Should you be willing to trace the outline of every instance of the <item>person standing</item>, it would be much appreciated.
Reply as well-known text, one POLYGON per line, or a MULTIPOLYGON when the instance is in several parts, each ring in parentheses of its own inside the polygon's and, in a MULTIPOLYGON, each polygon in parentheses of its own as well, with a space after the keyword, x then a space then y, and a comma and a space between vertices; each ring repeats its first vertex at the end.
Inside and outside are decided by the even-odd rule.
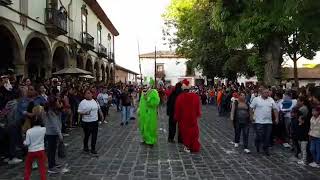
POLYGON ((126 87, 122 93, 120 97, 120 102, 122 110, 122 119, 121 126, 126 125, 128 125, 130 117, 131 103, 132 105, 130 95, 128 89, 128 87, 126 87))
POLYGON ((59 138, 59 141, 63 142, 62 127, 62 114, 61 110, 63 105, 62 104, 58 98, 54 96, 50 96, 48 100, 48 104, 45 107, 45 111, 43 114, 43 118, 46 129, 46 132, 45 137, 47 146, 48 166, 48 173, 53 174, 59 173, 58 172, 58 168, 61 166, 56 163, 56 158, 57 144, 59 138))
POLYGON ((145 93, 144 91, 141 95, 138 112, 139 122, 138 120, 139 126, 139 128, 143 141, 144 144, 152 146, 157 143, 157 139, 158 133, 157 135, 158 113, 158 107, 160 103, 160 98, 157 90, 153 88, 156 82, 152 79, 151 78, 149 84, 149 88, 145 93))
POLYGON ((187 152, 191 152, 196 153, 200 151, 199 135, 198 118, 200 118, 201 114, 201 110, 200 99, 198 95, 188 91, 190 90, 189 81, 185 79, 184 81, 183 79, 182 85, 183 93, 182 93, 178 96, 176 100, 175 107, 174 118, 178 124, 180 134, 181 134, 183 144, 185 145, 184 150, 187 152))
POLYGON ((47 159, 45 154, 44 147, 44 137, 46 132, 46 128, 41 126, 42 122, 41 117, 37 115, 33 117, 31 124, 32 128, 27 130, 26 134, 26 138, 24 142, 24 143, 28 148, 28 152, 25 163, 24 178, 24 180, 30 180, 32 164, 33 163, 35 159, 37 159, 39 164, 40 178, 42 180, 46 180, 46 166, 45 164, 47 159))
POLYGON ((276 104, 274 100, 270 97, 269 96, 269 90, 263 87, 262 91, 261 96, 254 98, 250 105, 251 109, 251 117, 253 117, 253 110, 255 114, 255 127, 256 133, 255 144, 257 152, 260 152, 260 147, 262 143, 263 145, 263 149, 265 154, 268 156, 270 155, 269 150, 270 142, 270 138, 272 130, 273 119, 272 118, 272 114, 274 114, 276 124, 277 122, 278 124, 278 109, 276 104))
POLYGON ((237 99, 232 104, 231 113, 230 118, 233 123, 235 131, 235 148, 239 147, 239 145, 241 134, 241 130, 242 132, 244 147, 244 152, 246 153, 250 153, 250 151, 248 148, 249 131, 250 127, 250 107, 246 102, 246 96, 244 92, 241 92, 237 99))
POLYGON ((223 115, 222 114, 222 103, 223 95, 223 91, 219 86, 217 96, 217 105, 219 116, 223 115))
MULTIPOLYGON (((108 107, 109 109, 108 101, 109 97, 108 92, 106 88, 104 88, 101 93, 98 94, 97 99, 98 102, 100 106, 100 108, 102 112, 104 117, 106 118, 108 114, 108 107)), ((102 122, 107 123, 107 121, 108 120, 105 119, 101 120, 102 122)))
POLYGON ((291 131, 290 127, 291 121, 291 113, 292 109, 296 106, 297 102, 296 100, 293 100, 289 92, 288 92, 284 94, 282 103, 280 105, 280 110, 283 114, 284 123, 285 127, 286 134, 285 139, 285 143, 282 145, 286 148, 291 148, 291 145, 289 144, 291 140, 291 131))
MULTIPOLYGON (((167 114, 169 117, 169 131, 168 142, 173 143, 175 143, 174 139, 176 132, 176 121, 174 120, 175 106, 176 100, 178 96, 182 93, 182 82, 181 84, 180 82, 176 84, 175 88, 171 94, 170 95, 167 102, 167 114)), ((179 135, 178 137, 178 142, 180 142, 182 143, 181 137, 179 135)))
POLYGON ((308 165, 315 168, 320 168, 320 106, 318 106, 314 108, 313 107, 312 114, 313 115, 310 121, 310 129, 309 133, 310 139, 310 150, 313 158, 313 162, 308 165))
POLYGON ((92 92, 88 89, 87 88, 84 95, 85 99, 81 101, 78 108, 78 113, 83 116, 82 117, 82 123, 84 134, 83 147, 83 151, 87 153, 89 152, 88 143, 90 135, 91 137, 91 152, 93 155, 97 155, 96 146, 97 137, 98 133, 98 113, 101 117, 101 119, 103 119, 103 115, 101 111, 99 111, 100 107, 97 103, 93 98, 93 96, 92 92))

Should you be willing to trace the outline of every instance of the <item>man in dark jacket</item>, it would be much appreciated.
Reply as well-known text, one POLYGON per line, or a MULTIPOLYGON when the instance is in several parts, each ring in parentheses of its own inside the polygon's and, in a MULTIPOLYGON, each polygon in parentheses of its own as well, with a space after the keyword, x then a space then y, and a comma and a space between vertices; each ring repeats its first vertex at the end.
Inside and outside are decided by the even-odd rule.
MULTIPOLYGON (((178 96, 179 95, 182 93, 182 87, 181 89, 182 83, 178 82, 180 83, 177 83, 174 90, 169 97, 167 103, 167 114, 169 117, 169 131, 168 142, 173 143, 175 142, 174 139, 176 131, 176 122, 174 119, 175 110, 174 112, 175 107, 175 103, 178 96)), ((181 142, 180 137, 179 135, 178 139, 179 143, 181 142)))

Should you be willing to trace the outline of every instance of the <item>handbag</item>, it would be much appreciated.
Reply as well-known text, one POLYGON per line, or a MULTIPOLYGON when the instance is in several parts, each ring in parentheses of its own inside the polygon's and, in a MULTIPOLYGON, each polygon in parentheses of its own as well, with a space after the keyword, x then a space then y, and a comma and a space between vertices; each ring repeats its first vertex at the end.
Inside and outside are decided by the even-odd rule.
POLYGON ((65 158, 66 156, 66 149, 63 141, 60 141, 58 145, 58 157, 61 158, 65 158))

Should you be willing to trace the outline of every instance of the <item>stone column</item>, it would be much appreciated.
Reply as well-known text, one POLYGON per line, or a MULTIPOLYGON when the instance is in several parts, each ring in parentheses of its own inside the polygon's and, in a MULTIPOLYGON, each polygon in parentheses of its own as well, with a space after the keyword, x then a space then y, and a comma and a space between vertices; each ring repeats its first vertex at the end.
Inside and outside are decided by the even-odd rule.
POLYGON ((28 74, 27 73, 25 70, 25 64, 15 64, 15 70, 14 70, 16 75, 19 75, 17 76, 22 75, 25 77, 27 77, 28 74))

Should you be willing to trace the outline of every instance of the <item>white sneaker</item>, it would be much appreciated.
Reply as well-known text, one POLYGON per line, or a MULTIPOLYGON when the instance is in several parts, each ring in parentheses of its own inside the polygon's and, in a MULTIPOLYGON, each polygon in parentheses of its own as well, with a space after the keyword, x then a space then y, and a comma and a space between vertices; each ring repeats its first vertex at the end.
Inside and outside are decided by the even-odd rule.
POLYGON ((107 122, 109 121, 104 121, 105 124, 109 123, 107 122))
POLYGON ((188 153, 190 153, 190 150, 186 147, 184 147, 184 151, 188 153))
POLYGON ((291 145, 287 143, 283 143, 283 146, 286 148, 291 148, 291 145))
POLYGON ((244 149, 244 152, 248 154, 252 152, 248 149, 244 149))
POLYGON ((38 164, 35 162, 33 162, 32 165, 32 169, 37 169, 38 168, 38 164))
POLYGON ((235 148, 238 148, 239 146, 238 142, 237 144, 236 142, 234 145, 235 148))
POLYGON ((303 160, 299 160, 297 163, 297 164, 302 165, 306 165, 306 164, 303 160))
POLYGON ((52 169, 48 169, 48 173, 51 174, 58 174, 59 172, 60 171, 56 168, 50 168, 52 169))
POLYGON ((71 136, 69 134, 65 133, 63 133, 63 136, 66 137, 71 136))
POLYGON ((13 158, 13 159, 8 161, 8 164, 11 165, 17 164, 22 162, 22 160, 17 158, 13 158))
POLYGON ((320 168, 319 164, 315 163, 317 162, 313 162, 308 165, 314 168, 320 168))

